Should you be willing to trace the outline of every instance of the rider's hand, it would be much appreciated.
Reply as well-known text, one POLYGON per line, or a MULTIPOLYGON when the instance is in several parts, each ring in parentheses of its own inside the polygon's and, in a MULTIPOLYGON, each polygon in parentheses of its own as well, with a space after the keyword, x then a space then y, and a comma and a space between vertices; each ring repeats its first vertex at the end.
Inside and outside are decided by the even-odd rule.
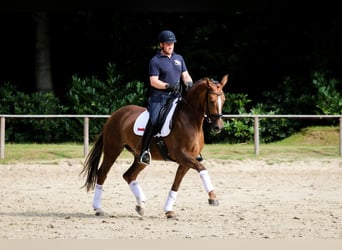
POLYGON ((193 82, 191 81, 190 81, 186 83, 186 91, 187 91, 193 86, 193 82))
POLYGON ((177 83, 170 83, 169 85, 168 83, 166 89, 169 90, 174 91, 178 91, 179 86, 178 85, 177 83))

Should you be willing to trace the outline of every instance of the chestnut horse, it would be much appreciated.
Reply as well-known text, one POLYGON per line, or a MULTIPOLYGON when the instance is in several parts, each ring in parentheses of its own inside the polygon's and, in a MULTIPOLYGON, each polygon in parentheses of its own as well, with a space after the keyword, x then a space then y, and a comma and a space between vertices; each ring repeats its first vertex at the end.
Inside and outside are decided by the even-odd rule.
MULTIPOLYGON (((207 78, 203 78, 194 83, 192 87, 185 93, 183 98, 177 105, 172 123, 172 129, 169 135, 162 138, 168 153, 168 159, 179 164, 171 189, 168 194, 164 209, 165 214, 168 219, 176 218, 173 208, 180 185, 183 178, 190 168, 198 172, 208 196, 209 205, 217 206, 219 203, 214 188, 207 170, 205 167, 197 158, 204 146, 204 134, 202 126, 205 118, 208 122, 211 130, 216 133, 220 133, 223 127, 222 114, 222 109, 225 99, 223 88, 228 80, 228 75, 225 75, 220 82, 207 78)), ((86 177, 86 181, 84 185, 88 191, 95 189, 93 201, 93 207, 95 211, 95 215, 105 215, 101 205, 102 193, 102 187, 111 168, 117 158, 125 148, 134 155, 134 161, 127 171, 123 175, 124 180, 127 182, 136 199, 137 203, 135 209, 138 214, 143 216, 144 212, 145 196, 137 180, 138 174, 147 166, 138 162, 141 149, 141 142, 142 136, 136 135, 133 131, 133 127, 137 118, 146 108, 134 105, 129 105, 120 108, 111 114, 85 160, 84 167, 81 173, 86 177), (99 164, 103 153, 103 158, 99 168, 99 164)), ((154 137, 151 143, 151 149, 152 160, 166 160, 161 151, 155 143, 157 137, 154 137)))

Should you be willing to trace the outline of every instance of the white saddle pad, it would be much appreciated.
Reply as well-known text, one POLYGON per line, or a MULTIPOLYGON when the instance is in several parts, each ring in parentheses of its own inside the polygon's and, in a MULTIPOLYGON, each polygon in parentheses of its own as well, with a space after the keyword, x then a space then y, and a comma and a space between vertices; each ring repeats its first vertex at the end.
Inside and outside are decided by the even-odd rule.
MULTIPOLYGON (((164 137, 168 135, 170 133, 171 129, 171 120, 178 102, 179 100, 177 97, 173 102, 170 111, 167 116, 165 121, 160 132, 156 135, 154 136, 160 137, 164 137)), ((146 110, 139 115, 134 124, 133 129, 134 133, 137 135, 142 136, 144 132, 145 128, 149 118, 149 112, 146 110)))

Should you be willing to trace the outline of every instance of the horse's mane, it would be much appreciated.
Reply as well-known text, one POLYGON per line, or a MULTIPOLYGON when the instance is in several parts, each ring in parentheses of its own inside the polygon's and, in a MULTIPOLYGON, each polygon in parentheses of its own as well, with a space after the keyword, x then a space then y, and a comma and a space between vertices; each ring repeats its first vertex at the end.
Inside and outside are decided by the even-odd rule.
POLYGON ((189 98, 188 99, 193 96, 195 96, 200 97, 198 96, 204 89, 202 88, 207 88, 207 81, 210 79, 207 77, 205 77, 200 79, 195 82, 194 83, 192 87, 187 91, 184 97, 185 99, 189 98))
POLYGON ((190 89, 186 91, 185 96, 184 94, 182 102, 187 105, 191 103, 193 103, 190 105, 197 105, 201 99, 207 88, 207 83, 209 79, 207 76, 196 81, 190 89))

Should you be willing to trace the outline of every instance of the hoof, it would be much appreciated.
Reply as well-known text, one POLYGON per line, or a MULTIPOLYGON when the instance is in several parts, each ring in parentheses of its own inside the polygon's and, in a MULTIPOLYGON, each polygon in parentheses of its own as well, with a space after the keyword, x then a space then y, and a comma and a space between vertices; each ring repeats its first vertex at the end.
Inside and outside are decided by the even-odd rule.
POLYGON ((165 213, 167 219, 170 220, 176 220, 177 218, 174 212, 173 211, 169 211, 165 213))
POLYGON ((100 208, 94 209, 95 211, 95 216, 104 216, 104 211, 100 208))
POLYGON ((145 215, 144 214, 144 208, 138 205, 135 207, 135 211, 141 216, 145 215))
POLYGON ((219 205, 219 201, 216 199, 208 199, 208 201, 209 205, 214 206, 218 206, 219 205))

